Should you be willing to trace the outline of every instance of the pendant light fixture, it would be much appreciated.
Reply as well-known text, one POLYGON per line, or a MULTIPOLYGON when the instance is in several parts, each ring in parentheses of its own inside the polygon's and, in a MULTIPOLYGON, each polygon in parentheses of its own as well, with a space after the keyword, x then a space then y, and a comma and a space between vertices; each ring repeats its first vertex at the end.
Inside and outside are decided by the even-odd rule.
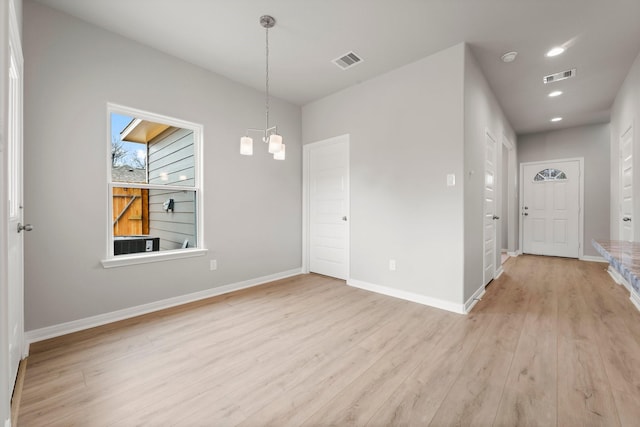
POLYGON ((276 22, 272 16, 265 15, 260 18, 261 27, 265 28, 266 40, 266 68, 265 91, 265 129, 248 128, 245 136, 241 138, 240 150, 240 154, 245 155, 253 155, 253 139, 249 136, 249 132, 259 132, 263 134, 262 138, 265 143, 268 143, 268 152, 274 155, 275 160, 285 160, 285 146, 283 142, 282 136, 277 133, 277 126, 269 127, 269 103, 270 99, 269 94, 269 29, 274 27, 276 22))

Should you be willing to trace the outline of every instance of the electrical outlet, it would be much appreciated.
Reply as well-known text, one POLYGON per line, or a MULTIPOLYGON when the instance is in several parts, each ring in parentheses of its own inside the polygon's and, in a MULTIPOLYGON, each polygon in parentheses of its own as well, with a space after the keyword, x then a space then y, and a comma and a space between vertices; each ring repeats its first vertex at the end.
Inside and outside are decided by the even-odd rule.
POLYGON ((389 259, 389 270, 392 271, 396 271, 396 261, 395 259, 391 259, 390 261, 389 259))
POLYGON ((456 186, 455 185, 455 174, 447 174, 447 186, 452 187, 456 186))
POLYGON ((210 260, 210 270, 212 271, 217 270, 217 260, 210 260))

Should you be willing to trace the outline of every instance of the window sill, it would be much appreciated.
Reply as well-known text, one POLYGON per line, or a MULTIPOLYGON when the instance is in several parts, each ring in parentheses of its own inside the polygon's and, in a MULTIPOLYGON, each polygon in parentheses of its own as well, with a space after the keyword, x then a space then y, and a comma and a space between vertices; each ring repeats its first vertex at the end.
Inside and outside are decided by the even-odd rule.
POLYGON ((153 254, 148 253, 125 255, 119 255, 115 257, 101 261, 103 268, 111 268, 142 264, 165 261, 177 259, 189 258, 194 257, 203 256, 209 251, 206 249, 182 249, 171 251, 166 251, 151 253, 153 254))

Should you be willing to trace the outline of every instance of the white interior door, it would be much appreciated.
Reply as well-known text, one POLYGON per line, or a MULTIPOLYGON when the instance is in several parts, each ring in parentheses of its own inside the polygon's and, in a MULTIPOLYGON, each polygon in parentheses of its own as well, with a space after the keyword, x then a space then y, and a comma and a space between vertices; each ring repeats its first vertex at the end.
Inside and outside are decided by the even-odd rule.
POLYGON ((7 138, 7 186, 8 218, 6 231, 8 248, 7 252, 8 262, 7 268, 8 278, 8 323, 9 381, 10 393, 13 389, 19 363, 22 357, 24 328, 23 323, 23 238, 24 232, 18 228, 22 226, 23 220, 22 198, 23 194, 22 126, 23 66, 22 55, 15 17, 10 17, 9 62, 8 81, 7 138))
POLYGON ((486 133, 485 154, 484 193, 484 253, 483 260, 484 274, 483 276, 485 285, 489 283, 494 277, 496 269, 496 221, 500 218, 497 214, 496 189, 496 140, 488 133, 486 133))
POLYGON ((633 130, 631 126, 620 138, 620 224, 620 239, 629 242, 634 241, 633 222, 632 223, 633 215, 633 130))
POLYGON ((349 169, 349 148, 348 135, 305 146, 307 157, 305 164, 307 167, 309 207, 308 215, 309 221, 308 245, 309 263, 309 271, 346 280, 348 276, 348 245, 349 169))
POLYGON ((523 189, 522 212, 523 224, 523 253, 578 258, 580 241, 580 160, 563 161, 528 164, 524 164, 522 177, 523 189))

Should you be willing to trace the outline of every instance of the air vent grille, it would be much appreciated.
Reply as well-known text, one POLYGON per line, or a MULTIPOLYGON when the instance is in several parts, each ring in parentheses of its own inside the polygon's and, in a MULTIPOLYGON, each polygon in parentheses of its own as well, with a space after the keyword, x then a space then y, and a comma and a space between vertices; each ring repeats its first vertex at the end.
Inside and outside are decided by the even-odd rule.
POLYGON ((358 64, 363 61, 357 54, 352 51, 345 54, 340 57, 333 60, 332 62, 342 69, 345 70, 354 66, 358 64))
POLYGON ((563 80, 577 76, 576 75, 576 68, 569 70, 561 72, 546 76, 543 79, 544 83, 546 84, 563 80))

